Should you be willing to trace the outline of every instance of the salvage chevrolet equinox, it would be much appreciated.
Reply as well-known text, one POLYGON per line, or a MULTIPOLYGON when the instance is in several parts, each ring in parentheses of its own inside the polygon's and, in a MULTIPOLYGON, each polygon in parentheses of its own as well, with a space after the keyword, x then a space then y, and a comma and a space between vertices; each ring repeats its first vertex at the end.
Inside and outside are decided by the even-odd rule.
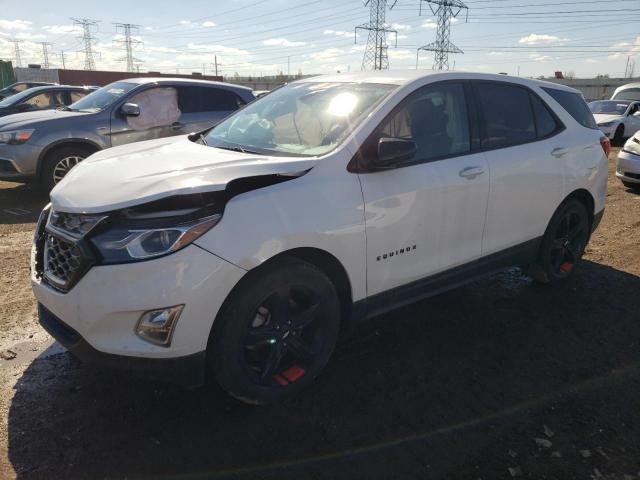
POLYGON ((32 281, 42 326, 79 358, 192 385, 202 383, 208 370, 232 396, 250 403, 267 403, 287 397, 308 385, 325 367, 340 336, 360 320, 514 265, 525 268, 535 280, 553 285, 565 280, 575 272, 591 234, 604 214, 609 140, 600 133, 580 92, 564 86, 508 76, 452 72, 438 73, 388 71, 319 77, 291 83, 250 104, 207 131, 137 143, 97 152, 69 172, 51 193, 51 204, 44 209, 37 226, 32 257, 32 281))

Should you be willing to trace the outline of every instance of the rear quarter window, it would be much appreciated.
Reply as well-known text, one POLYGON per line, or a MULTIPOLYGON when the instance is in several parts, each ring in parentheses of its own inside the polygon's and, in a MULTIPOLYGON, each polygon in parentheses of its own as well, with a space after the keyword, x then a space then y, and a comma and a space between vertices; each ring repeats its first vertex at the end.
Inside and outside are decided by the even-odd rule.
POLYGON ((581 94, 546 87, 542 87, 542 89, 561 105, 576 121, 584 127, 597 130, 598 128, 594 118, 585 101, 581 94))

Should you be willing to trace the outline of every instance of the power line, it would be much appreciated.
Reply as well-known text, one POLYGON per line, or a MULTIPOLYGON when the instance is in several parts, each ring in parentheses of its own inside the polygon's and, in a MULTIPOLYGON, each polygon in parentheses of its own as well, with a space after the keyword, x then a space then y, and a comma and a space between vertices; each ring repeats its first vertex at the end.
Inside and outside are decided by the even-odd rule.
POLYGON ((93 49, 93 37, 91 32, 91 28, 98 25, 98 21, 85 18, 72 18, 73 23, 82 27, 82 36, 78 38, 84 41, 84 47, 83 52, 85 57, 84 68, 86 70, 96 70, 93 49))
POLYGON ((138 32, 140 26, 127 23, 115 23, 116 31, 117 32, 119 28, 123 33, 124 39, 113 40, 116 42, 124 44, 124 46, 126 53, 126 67, 128 72, 135 72, 134 61, 139 61, 139 59, 133 57, 133 47, 143 44, 141 41, 132 38, 132 32, 138 32))
POLYGON ((468 7, 461 0, 420 0, 420 9, 423 1, 427 2, 431 11, 437 18, 436 41, 418 48, 416 54, 416 69, 418 66, 418 60, 420 51, 434 51, 434 57, 433 70, 448 70, 449 66, 448 53, 463 53, 461 49, 454 45, 450 40, 451 19, 457 17, 464 8, 468 11, 468 7))

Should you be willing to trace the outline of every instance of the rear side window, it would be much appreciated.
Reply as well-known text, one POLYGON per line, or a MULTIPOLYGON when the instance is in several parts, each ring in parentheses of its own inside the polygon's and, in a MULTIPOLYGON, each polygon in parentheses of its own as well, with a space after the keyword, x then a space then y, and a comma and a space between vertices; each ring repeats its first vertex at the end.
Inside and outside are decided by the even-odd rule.
POLYGON ((581 94, 551 88, 543 87, 542 89, 561 105, 575 120, 583 126, 592 129, 598 129, 595 120, 584 99, 581 94))
POLYGON ((537 138, 544 138, 556 132, 560 127, 554 117, 550 112, 548 108, 540 98, 530 93, 536 124, 537 138))
POLYGON ((513 85, 498 83, 491 83, 477 82, 474 88, 481 108, 482 122, 484 129, 482 144, 483 148, 492 148, 512 146, 536 140, 536 128, 529 93, 526 89, 513 85))
POLYGON ((227 90, 216 88, 191 86, 179 87, 179 107, 182 113, 214 112, 223 111, 235 111, 246 103, 235 93, 227 90))
POLYGON ((628 88, 618 92, 612 99, 615 100, 640 100, 640 88, 628 88))

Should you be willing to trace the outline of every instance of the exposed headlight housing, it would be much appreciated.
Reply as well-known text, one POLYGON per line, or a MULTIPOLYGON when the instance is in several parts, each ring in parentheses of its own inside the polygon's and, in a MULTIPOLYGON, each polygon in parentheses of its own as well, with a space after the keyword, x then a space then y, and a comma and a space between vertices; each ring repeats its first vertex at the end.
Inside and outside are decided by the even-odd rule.
POLYGON ((9 144, 22 144, 29 140, 35 131, 34 129, 25 129, 21 130, 8 131, 0 132, 0 143, 9 144))
POLYGON ((623 148, 623 151, 629 153, 640 156, 640 138, 633 136, 626 142, 623 148))
POLYGON ((183 224, 158 228, 141 228, 117 226, 95 236, 90 240, 98 250, 102 258, 102 264, 125 263, 157 257, 169 254, 187 246, 218 223, 221 218, 221 214, 215 214, 210 216, 183 224))

